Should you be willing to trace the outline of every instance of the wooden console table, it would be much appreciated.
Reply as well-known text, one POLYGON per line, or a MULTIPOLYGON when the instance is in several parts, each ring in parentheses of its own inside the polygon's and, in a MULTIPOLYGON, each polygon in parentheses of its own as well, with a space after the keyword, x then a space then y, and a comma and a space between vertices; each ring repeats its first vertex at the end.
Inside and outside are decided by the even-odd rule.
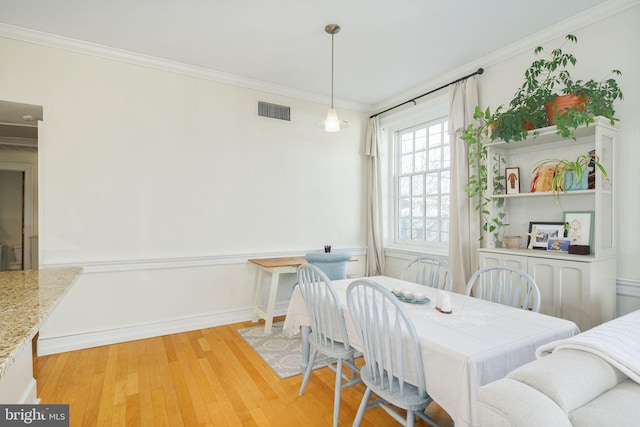
POLYGON ((307 259, 303 256, 257 259, 249 259, 249 261, 259 266, 254 306, 253 321, 256 322, 262 317, 265 321, 265 334, 270 334, 272 329, 275 305, 280 274, 287 273, 296 273, 298 266, 305 263, 307 259), (272 275, 266 307, 266 310, 261 307, 263 303, 262 299, 264 275, 266 271, 272 275))

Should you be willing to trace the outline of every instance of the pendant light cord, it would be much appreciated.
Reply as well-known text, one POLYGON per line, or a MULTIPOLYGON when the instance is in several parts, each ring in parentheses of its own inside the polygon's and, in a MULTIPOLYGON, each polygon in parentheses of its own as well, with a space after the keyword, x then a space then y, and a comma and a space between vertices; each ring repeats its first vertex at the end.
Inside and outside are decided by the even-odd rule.
POLYGON ((331 85, 330 89, 331 93, 331 109, 335 108, 334 107, 334 96, 333 98, 334 90, 334 33, 332 33, 331 36, 331 85))

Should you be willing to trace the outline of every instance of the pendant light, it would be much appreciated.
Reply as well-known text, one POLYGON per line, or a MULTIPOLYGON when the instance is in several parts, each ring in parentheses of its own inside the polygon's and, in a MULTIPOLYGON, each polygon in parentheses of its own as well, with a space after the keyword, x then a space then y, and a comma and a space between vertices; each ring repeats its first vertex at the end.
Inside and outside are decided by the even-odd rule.
POLYGON ((348 127, 348 122, 339 119, 336 111, 334 108, 333 89, 334 75, 334 35, 340 31, 340 26, 336 24, 330 24, 325 27, 325 32, 331 35, 331 106, 326 119, 319 124, 324 127, 325 131, 330 132, 336 132, 347 127, 348 127))

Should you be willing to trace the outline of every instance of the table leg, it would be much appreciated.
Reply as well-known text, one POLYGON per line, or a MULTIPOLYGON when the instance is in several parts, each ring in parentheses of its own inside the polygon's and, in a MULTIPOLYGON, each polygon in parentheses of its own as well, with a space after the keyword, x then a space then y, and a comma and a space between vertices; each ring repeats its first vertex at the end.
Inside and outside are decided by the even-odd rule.
POLYGON ((261 267, 259 267, 256 286, 256 291, 254 299, 254 311, 252 321, 257 322, 260 316, 258 311, 261 311, 262 299, 262 295, 264 275, 264 269, 261 267))
POLYGON ((265 323, 265 327, 264 334, 270 334, 272 329, 273 319, 275 309, 275 305, 279 280, 279 273, 278 269, 273 269, 272 276, 267 305, 265 323))

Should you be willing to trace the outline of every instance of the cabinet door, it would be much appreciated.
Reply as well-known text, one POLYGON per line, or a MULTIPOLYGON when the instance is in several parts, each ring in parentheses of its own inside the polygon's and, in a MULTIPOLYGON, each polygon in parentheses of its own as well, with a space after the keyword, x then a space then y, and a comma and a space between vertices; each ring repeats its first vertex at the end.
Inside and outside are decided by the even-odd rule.
POLYGON ((590 310, 589 267, 588 263, 529 257, 527 271, 535 280, 540 290, 541 296, 541 313, 570 320, 576 323, 581 330, 585 330, 591 327, 590 310))
POLYGON ((504 265, 512 267, 519 269, 523 271, 527 271, 527 257, 525 256, 506 254, 501 253, 485 252, 479 252, 479 264, 480 268, 493 265, 504 265))

